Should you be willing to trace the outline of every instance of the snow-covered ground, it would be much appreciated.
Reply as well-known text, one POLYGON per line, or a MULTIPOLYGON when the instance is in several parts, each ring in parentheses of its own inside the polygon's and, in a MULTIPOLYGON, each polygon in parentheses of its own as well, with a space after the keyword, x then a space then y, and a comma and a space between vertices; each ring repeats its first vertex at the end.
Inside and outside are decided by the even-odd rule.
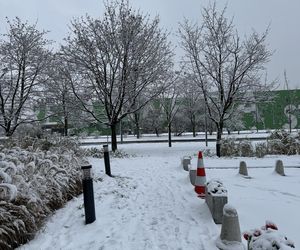
MULTIPOLYGON (((172 148, 168 148, 166 143, 146 144, 126 144, 118 146, 124 151, 135 156, 123 159, 111 159, 111 168, 114 179, 104 175, 104 164, 103 159, 89 158, 94 170, 94 183, 96 214, 97 219, 93 224, 85 225, 84 220, 83 197, 75 198, 52 216, 34 240, 20 248, 24 250, 35 249, 123 249, 167 249, 212 250, 217 249, 214 242, 220 233, 220 225, 215 225, 205 202, 197 197, 189 180, 188 173, 180 167, 180 158, 186 155, 193 156, 192 167, 196 168, 197 161, 196 157, 197 151, 205 149, 204 143, 190 142, 188 143, 174 143, 172 148)), ((300 156, 270 156, 262 159, 252 158, 231 158, 219 159, 215 157, 204 157, 207 180, 218 177, 228 190, 228 202, 236 208, 239 216, 241 232, 262 226, 266 220, 271 220, 277 224, 279 231, 295 242, 296 249, 300 249, 300 240, 299 236, 300 226, 298 213, 300 205, 300 167, 300 156), (279 176, 273 173, 274 164, 277 159, 282 159, 284 164, 291 167, 285 170, 286 176, 279 176), (237 174, 237 168, 241 160, 246 161, 249 166, 249 175, 253 178, 245 179, 237 174)), ((214 142, 208 146, 214 147, 214 142)))
MULTIPOLYGON (((270 131, 269 131, 262 130, 257 132, 255 131, 249 131, 233 132, 229 134, 225 132, 223 134, 223 138, 265 138, 269 136, 270 135, 270 131)), ((149 141, 153 140, 158 141, 168 140, 168 133, 164 133, 159 135, 159 137, 158 137, 154 134, 142 134, 140 138, 138 140, 135 135, 123 135, 123 141, 125 142, 138 141, 149 141)), ((81 143, 95 143, 100 142, 98 143, 110 142, 111 140, 110 136, 89 136, 80 138, 81 143)), ((204 140, 205 138, 205 133, 203 132, 197 132, 197 136, 195 137, 192 136, 192 133, 184 133, 179 136, 176 136, 172 135, 172 140, 187 140, 187 139, 191 140, 200 139, 204 140)), ((208 134, 207 137, 209 139, 216 139, 216 134, 215 131, 212 135, 208 134)), ((120 141, 121 140, 120 135, 118 135, 116 140, 120 141)), ((296 133, 296 131, 293 132, 296 133)))

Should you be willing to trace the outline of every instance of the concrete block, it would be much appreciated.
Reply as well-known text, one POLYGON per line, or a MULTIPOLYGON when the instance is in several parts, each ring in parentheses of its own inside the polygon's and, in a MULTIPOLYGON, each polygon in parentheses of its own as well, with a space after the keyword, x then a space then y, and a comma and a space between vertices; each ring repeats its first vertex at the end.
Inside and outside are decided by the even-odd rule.
POLYGON ((216 243, 216 244, 219 249, 226 250, 231 250, 233 249, 238 250, 242 250, 246 249, 242 242, 239 222, 238 215, 236 209, 231 206, 228 204, 226 204, 223 209, 223 216, 221 232, 220 236, 216 243))
POLYGON ((220 224, 222 223, 223 211, 224 206, 228 203, 227 191, 219 180, 211 180, 213 181, 209 181, 206 185, 206 192, 205 199, 208 206, 212 215, 213 220, 216 224, 220 224))
POLYGON ((277 160, 275 166, 275 172, 280 175, 285 176, 283 162, 281 160, 277 160))
POLYGON ((185 156, 182 160, 182 164, 183 168, 185 171, 189 171, 189 166, 191 163, 191 158, 187 156, 185 156))
POLYGON ((246 162, 242 161, 241 161, 239 167, 239 174, 241 175, 248 176, 248 172, 246 162))
POLYGON ((196 174, 197 170, 195 169, 190 169, 189 172, 190 181, 193 186, 195 186, 195 182, 196 174))

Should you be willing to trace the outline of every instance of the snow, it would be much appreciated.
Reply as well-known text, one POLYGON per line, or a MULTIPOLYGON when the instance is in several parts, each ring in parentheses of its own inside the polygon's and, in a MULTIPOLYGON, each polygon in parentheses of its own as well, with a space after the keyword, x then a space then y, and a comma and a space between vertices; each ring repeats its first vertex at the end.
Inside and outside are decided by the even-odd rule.
POLYGON ((227 191, 223 185, 223 183, 218 179, 215 179, 211 180, 206 183, 207 193, 209 194, 213 194, 215 196, 227 196, 227 191))
POLYGON ((283 249, 281 250, 294 248, 294 242, 289 239, 285 236, 277 232, 278 228, 276 224, 267 220, 265 225, 260 228, 262 229, 255 229, 250 231, 244 232, 244 238, 248 240, 249 242, 249 247, 254 250, 273 249, 283 249))
POLYGON ((216 241, 216 245, 220 248, 218 249, 227 250, 244 250, 246 249, 244 245, 240 242, 234 241, 228 241, 224 240, 222 241, 219 237, 216 241))
MULTIPOLYGON (((191 166, 196 170, 197 162, 197 151, 205 149, 204 143, 194 142, 173 143, 173 148, 168 148, 166 143, 144 144, 123 144, 118 147, 134 157, 119 159, 111 158, 111 169, 114 179, 104 175, 104 159, 88 158, 92 165, 94 173, 94 190, 96 213, 96 221, 88 225, 84 224, 83 196, 79 196, 70 201, 66 206, 55 213, 32 241, 19 248, 23 250, 40 249, 107 249, 111 250, 118 249, 126 250, 133 249, 196 249, 213 250, 217 249, 216 242, 220 234, 221 226, 214 223, 209 210, 204 200, 198 198, 190 184, 188 172, 182 169, 180 161, 184 156, 192 156, 191 166)), ((274 221, 278 226, 279 232, 285 235, 295 243, 296 249, 300 249, 300 240, 299 236, 300 227, 298 215, 300 204, 300 161, 299 156, 270 156, 263 158, 243 158, 239 157, 222 159, 204 156, 204 162, 207 180, 220 179, 228 191, 228 201, 237 211, 242 232, 258 227, 267 220, 274 221), (285 166, 290 166, 285 169, 286 176, 273 175, 275 163, 278 158, 282 160, 285 166), (247 179, 237 174, 240 160, 247 162, 249 174, 252 178, 247 179)), ((246 240, 242 242, 246 247, 246 240)))
POLYGON ((226 204, 223 209, 223 215, 226 215, 228 217, 237 217, 238 215, 236 208, 234 207, 230 204, 226 204))
POLYGON ((2 200, 6 200, 11 201, 15 199, 17 195, 17 187, 14 185, 6 183, 0 183, 0 199, 2 200))
MULTIPOLYGON (((223 138, 258 138, 265 138, 269 136, 270 136, 270 132, 264 131, 255 132, 251 131, 241 131, 240 133, 236 132, 233 132, 230 134, 224 132, 223 134, 223 138)), ((135 141, 142 142, 146 140, 149 141, 153 140, 157 141, 161 141, 168 140, 168 135, 167 133, 163 133, 158 135, 160 136, 158 138, 156 134, 149 134, 143 135, 138 139, 137 140, 135 135, 123 135, 123 141, 126 142, 135 141)), ((90 136, 82 138, 80 138, 80 141, 84 143, 94 143, 96 142, 103 143, 107 142, 108 144, 111 140, 110 136, 97 135, 95 136, 90 136)), ((192 137, 192 133, 183 133, 179 136, 176 136, 172 135, 172 140, 183 140, 187 139, 194 140, 200 139, 204 140, 205 138, 205 133, 203 132, 198 132, 196 137, 192 137)), ((214 132, 211 136, 208 132, 207 138, 210 139, 216 139, 216 133, 214 132)), ((118 135, 117 138, 120 142, 120 135, 118 135)))

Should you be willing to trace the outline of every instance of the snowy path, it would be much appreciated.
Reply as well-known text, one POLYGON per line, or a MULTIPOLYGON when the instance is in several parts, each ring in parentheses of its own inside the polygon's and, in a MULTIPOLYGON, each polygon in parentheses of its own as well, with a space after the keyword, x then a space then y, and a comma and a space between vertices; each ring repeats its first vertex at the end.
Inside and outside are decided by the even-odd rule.
MULTIPOLYGON (((123 245, 123 250, 126 246, 130 249, 213 249, 213 245, 209 243, 215 231, 213 223, 211 229, 207 227, 209 218, 209 214, 202 200, 198 200, 195 196, 189 183, 186 176, 178 166, 171 166, 168 162, 161 159, 153 159, 152 164, 147 164, 147 166, 141 166, 136 170, 129 173, 138 184, 135 194, 133 199, 130 199, 127 211, 124 211, 124 217, 130 213, 133 227, 129 224, 125 225, 125 234, 120 237, 122 239, 131 231, 130 235, 134 236, 127 243, 123 245), (186 186, 191 190, 185 190, 186 186)), ((131 165, 136 165, 133 160, 131 165)))
MULTIPOLYGON (((177 158, 178 165, 173 165, 174 160, 169 161, 167 157, 138 158, 134 158, 118 160, 112 160, 112 171, 117 177, 109 178, 100 171, 96 171, 94 184, 95 192, 96 213, 97 219, 93 224, 85 226, 84 221, 82 203, 82 196, 73 201, 54 215, 41 234, 29 244, 20 249, 127 249, 202 249, 215 250, 214 240, 218 235, 218 228, 213 222, 205 202, 197 198, 188 179, 187 174, 179 165, 179 158, 177 158)), ((95 170, 103 169, 102 160, 90 159, 95 170)))
MULTIPOLYGON (((142 144, 120 145, 128 153, 138 157, 111 160, 111 167, 114 178, 106 177, 103 172, 104 168, 103 159, 90 159, 95 173, 94 184, 97 221, 89 225, 84 224, 83 198, 81 196, 69 202, 66 207, 56 212, 34 240, 20 249, 25 250, 55 250, 59 249, 66 250, 104 249, 109 250, 156 250, 160 249, 177 250, 181 249, 196 250, 216 250, 214 243, 220 232, 220 226, 215 225, 204 201, 197 198, 189 181, 187 172, 179 167, 180 159, 183 155, 195 156, 192 160, 192 168, 196 167, 196 152, 204 148, 203 144, 195 143, 174 143, 172 149, 161 143, 159 144, 142 144)), ((287 176, 283 177, 274 174, 272 168, 256 168, 267 166, 274 166, 276 159, 282 159, 285 165, 292 166, 300 166, 299 156, 271 156, 263 158, 228 158, 204 157, 204 164, 207 169, 206 174, 208 180, 215 178, 221 179, 228 190, 229 203, 238 209, 241 232, 262 226, 266 220, 274 221, 278 226, 280 231, 296 243, 296 249, 300 249, 299 233, 300 229, 299 219, 300 195, 300 168, 294 168, 285 169, 287 176), (247 179, 237 175, 237 168, 240 160, 246 161, 249 166, 249 175, 253 178, 247 179)))

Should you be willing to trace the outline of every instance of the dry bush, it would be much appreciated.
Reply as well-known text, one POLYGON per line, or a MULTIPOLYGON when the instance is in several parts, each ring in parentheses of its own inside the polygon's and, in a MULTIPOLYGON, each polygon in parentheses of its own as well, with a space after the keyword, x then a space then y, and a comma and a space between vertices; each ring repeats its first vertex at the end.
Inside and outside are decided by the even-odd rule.
POLYGON ((255 147, 255 156, 261 158, 268 154, 268 148, 266 143, 257 143, 255 147))
POLYGON ((298 138, 290 134, 284 130, 280 130, 272 133, 268 139, 268 154, 276 154, 293 155, 299 153, 298 149, 299 147, 299 140, 296 139, 298 138))
POLYGON ((275 155, 294 155, 300 153, 300 133, 295 136, 290 134, 283 130, 279 130, 281 131, 276 131, 271 134, 266 143, 257 143, 254 149, 252 145, 251 141, 247 139, 243 140, 239 142, 232 138, 222 140, 221 153, 222 156, 232 156, 251 157, 255 155, 257 157, 263 157, 268 154, 275 155))
POLYGON ((235 140, 236 139, 223 139, 221 143, 221 155, 224 156, 238 156, 239 154, 237 144, 235 140))
POLYGON ((11 249, 25 243, 32 238, 37 229, 41 227, 46 217, 50 215, 53 211, 63 206, 69 200, 82 192, 81 181, 80 159, 76 153, 76 147, 72 144, 73 142, 60 141, 55 144, 53 142, 48 151, 43 151, 38 147, 42 147, 43 142, 36 142, 30 146, 25 150, 18 147, 2 147, 0 150, 0 249, 11 249))
POLYGON ((231 138, 227 139, 222 140, 221 151, 221 155, 224 156, 233 156, 250 157, 254 155, 254 152, 253 147, 251 143, 251 141, 246 139, 242 141, 236 141, 235 139, 231 138))
POLYGON ((252 144, 250 140, 243 140, 239 142, 238 146, 239 156, 246 157, 252 157, 254 154, 254 150, 252 144))
MULTIPOLYGON (((84 150, 84 156, 89 157, 100 158, 104 158, 104 152, 102 147, 101 149, 94 147, 90 148, 88 148, 84 150)), ((113 151, 109 152, 109 153, 112 158, 127 158, 131 156, 122 150, 116 150, 114 153, 113 151)))

